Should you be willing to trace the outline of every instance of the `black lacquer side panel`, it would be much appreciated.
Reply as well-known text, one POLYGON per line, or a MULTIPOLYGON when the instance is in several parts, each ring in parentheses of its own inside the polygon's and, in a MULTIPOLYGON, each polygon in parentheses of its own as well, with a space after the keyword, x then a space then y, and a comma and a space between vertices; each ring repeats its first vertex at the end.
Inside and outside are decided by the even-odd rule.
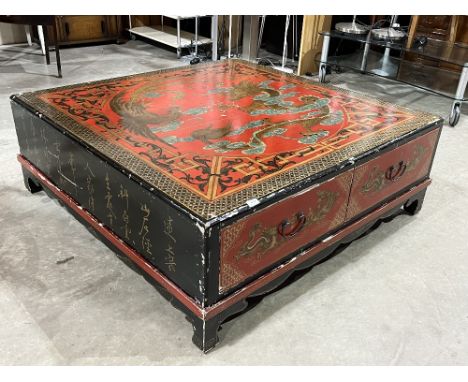
POLYGON ((138 252, 189 295, 200 302, 204 300, 204 233, 187 217, 175 208, 147 190, 134 180, 125 175, 41 119, 13 101, 12 108, 21 154, 48 176, 53 183, 71 196, 84 208, 138 252))

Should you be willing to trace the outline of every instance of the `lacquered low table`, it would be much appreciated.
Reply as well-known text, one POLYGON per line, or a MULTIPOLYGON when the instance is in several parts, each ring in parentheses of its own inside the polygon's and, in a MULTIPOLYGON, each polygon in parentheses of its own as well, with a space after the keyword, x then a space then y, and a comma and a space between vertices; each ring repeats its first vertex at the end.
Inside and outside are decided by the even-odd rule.
POLYGON ((299 270, 307 269, 336 253, 336 249, 362 235, 382 220, 403 212, 413 214, 420 210, 430 180, 429 175, 442 125, 440 117, 414 111, 239 60, 230 60, 202 65, 165 70, 11 96, 12 107, 20 148, 19 157, 26 187, 32 192, 43 190, 56 199, 131 266, 141 272, 175 306, 184 312, 194 327, 193 343, 206 352, 218 342, 217 332, 221 323, 245 310, 249 303, 286 283, 299 270))

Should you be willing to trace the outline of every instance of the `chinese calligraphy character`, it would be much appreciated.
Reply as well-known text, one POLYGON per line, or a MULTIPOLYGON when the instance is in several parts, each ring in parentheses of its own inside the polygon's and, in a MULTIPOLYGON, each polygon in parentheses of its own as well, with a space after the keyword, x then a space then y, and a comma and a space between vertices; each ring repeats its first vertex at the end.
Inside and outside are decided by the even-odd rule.
POLYGON ((108 211, 107 218, 108 216, 110 228, 111 227, 113 226, 114 219, 117 217, 116 216, 113 210, 112 197, 110 185, 110 182, 108 173, 106 173, 105 181, 106 185, 106 193, 105 197, 106 203, 106 208, 108 211))
POLYGON ((139 234, 141 237, 141 243, 143 248, 148 254, 152 254, 151 249, 152 245, 150 240, 147 236, 149 232, 148 221, 149 221, 150 211, 150 210, 145 203, 143 206, 142 204, 140 210, 144 213, 141 228, 139 232, 139 234))
POLYGON ((131 229, 129 227, 129 217, 128 213, 129 203, 129 195, 127 189, 126 189, 121 185, 120 184, 120 189, 118 194, 117 197, 125 200, 125 207, 122 213, 122 220, 124 223, 124 227, 123 225, 125 239, 129 240, 129 234, 131 233, 131 229))
POLYGON ((86 185, 88 193, 88 204, 90 211, 94 213, 95 205, 94 194, 95 188, 94 190, 93 179, 95 176, 93 172, 89 166, 89 163, 86 163, 86 166, 84 170, 87 172, 86 179, 86 185))
POLYGON ((176 261, 175 254, 173 245, 177 242, 174 236, 173 224, 172 226, 173 221, 172 217, 168 216, 168 217, 164 222, 164 234, 169 238, 169 242, 165 250, 165 263, 168 267, 169 271, 174 272, 176 271, 176 261))

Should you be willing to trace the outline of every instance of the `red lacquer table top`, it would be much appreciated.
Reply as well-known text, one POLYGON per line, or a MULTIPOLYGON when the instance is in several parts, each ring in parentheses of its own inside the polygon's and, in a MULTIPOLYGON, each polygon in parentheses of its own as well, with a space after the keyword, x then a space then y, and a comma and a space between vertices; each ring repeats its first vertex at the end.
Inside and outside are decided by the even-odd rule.
POLYGON ((208 219, 228 212, 254 198, 260 198, 367 151, 390 140, 435 121, 436 117, 408 110, 280 72, 238 60, 232 60, 190 67, 186 67, 52 89, 20 95, 21 99, 69 132, 203 218, 208 219))

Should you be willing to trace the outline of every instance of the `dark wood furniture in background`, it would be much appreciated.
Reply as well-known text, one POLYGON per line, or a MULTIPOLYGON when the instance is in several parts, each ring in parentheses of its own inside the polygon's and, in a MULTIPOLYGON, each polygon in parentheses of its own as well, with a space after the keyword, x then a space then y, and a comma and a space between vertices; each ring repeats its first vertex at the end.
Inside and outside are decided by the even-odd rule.
MULTIPOLYGON (((49 46, 54 45, 55 47, 58 77, 62 78, 59 46, 67 46, 77 44, 108 42, 113 41, 119 44, 122 33, 122 27, 121 16, 106 16, 102 15, 84 16, 61 16, 49 15, 47 16, 0 16, 0 22, 20 24, 35 26, 42 26, 43 28, 46 62, 50 64, 49 46)), ((33 32, 32 35, 37 42, 39 39, 37 28, 32 28, 33 32)))
POLYGON ((458 16, 445 16, 441 15, 433 16, 426 15, 422 16, 412 16, 409 32, 408 44, 410 45, 415 35, 424 35, 429 38, 446 41, 455 41, 456 37, 456 32, 458 21, 458 16))
POLYGON ((429 41, 446 43, 445 48, 441 53, 441 60, 433 59, 429 59, 421 55, 410 53, 405 53, 405 59, 411 61, 418 61, 428 66, 433 66, 457 72, 460 72, 460 66, 451 64, 443 59, 450 56, 454 45, 457 44, 468 46, 468 16, 443 16, 439 15, 435 16, 427 16, 412 16, 408 32, 408 38, 406 42, 407 49, 412 47, 416 38, 423 36, 427 37, 429 41))
MULTIPOLYGON (((122 30, 121 16, 112 16, 94 15, 92 16, 55 16, 55 27, 57 31, 58 44, 61 46, 77 44, 92 43, 114 41, 119 44, 122 30)), ((52 29, 52 25, 48 28, 52 29)))
POLYGON ((53 43, 55 46, 56 61, 58 74, 58 78, 62 78, 60 57, 59 46, 57 43, 57 29, 55 20, 55 16, 42 15, 40 16, 0 16, 0 22, 38 26, 40 25, 43 26, 46 62, 48 66, 50 63, 49 45, 50 43, 49 35, 53 37, 53 43))

